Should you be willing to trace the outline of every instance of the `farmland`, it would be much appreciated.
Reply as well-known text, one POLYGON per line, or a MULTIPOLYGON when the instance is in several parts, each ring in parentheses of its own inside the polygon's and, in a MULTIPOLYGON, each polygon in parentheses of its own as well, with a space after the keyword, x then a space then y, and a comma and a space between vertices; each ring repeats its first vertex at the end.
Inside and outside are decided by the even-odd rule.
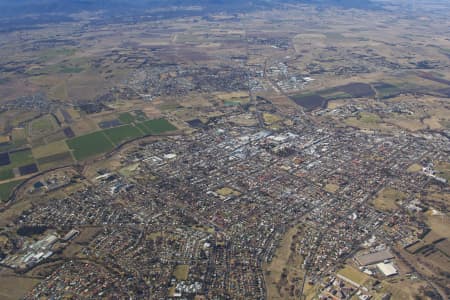
POLYGON ((31 122, 29 131, 31 137, 35 138, 39 137, 44 136, 53 132, 58 127, 55 120, 53 116, 49 115, 47 115, 42 117, 31 122))
POLYGON ((32 150, 33 156, 37 159, 60 153, 66 152, 69 150, 66 143, 62 140, 54 142, 53 142, 43 146, 38 147, 34 147, 32 150))
POLYGON ((28 149, 6 153, 1 154, 3 164, 0 165, 0 181, 5 180, 11 179, 15 177, 14 169, 18 168, 18 175, 22 175, 36 172, 38 171, 34 168, 28 166, 33 165, 35 161, 33 156, 31 150, 28 149), (30 168, 24 168, 28 167, 30 168))
POLYGON ((113 143, 114 145, 118 145, 127 140, 133 139, 142 136, 142 132, 137 128, 133 126, 129 125, 124 125, 126 126, 122 126, 110 129, 105 130, 104 132, 107 136, 113 143))
POLYGON ((67 144, 73 151, 73 155, 77 160, 81 160, 103 153, 107 152, 113 149, 113 144, 102 131, 92 133, 82 136, 67 140, 67 144))
POLYGON ((8 199, 8 198, 15 187, 22 183, 22 180, 15 180, 17 181, 12 181, 5 183, 0 184, 0 201, 7 201, 8 199))
POLYGON ((142 125, 138 128, 142 129, 145 134, 161 134, 167 132, 176 130, 177 128, 165 119, 158 119, 154 120, 150 120, 139 124, 142 125))
POLYGON ((41 171, 42 169, 43 171, 60 166, 68 165, 74 162, 73 158, 70 152, 68 151, 69 152, 65 152, 52 155, 44 157, 37 159, 37 162, 41 171))
MULTIPOLYGON (((73 151, 74 158, 80 161, 93 156, 111 151, 115 147, 126 141, 152 134, 159 134, 175 130, 177 128, 165 119, 156 119, 138 123, 134 126, 130 124, 107 129, 84 135, 67 140, 67 144, 73 151)), ((127 120, 131 120, 127 115, 127 120)))
POLYGON ((292 98, 296 104, 297 104, 301 106, 307 110, 312 110, 316 108, 323 107, 326 105, 326 99, 321 96, 317 94, 312 94, 310 95, 298 95, 292 96, 292 98))

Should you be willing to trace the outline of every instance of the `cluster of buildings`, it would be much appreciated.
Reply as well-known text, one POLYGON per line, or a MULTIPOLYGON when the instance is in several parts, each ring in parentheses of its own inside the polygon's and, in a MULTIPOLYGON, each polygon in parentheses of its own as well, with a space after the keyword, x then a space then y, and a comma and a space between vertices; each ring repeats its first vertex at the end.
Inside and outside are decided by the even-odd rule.
POLYGON ((72 229, 67 234, 60 238, 57 233, 46 234, 44 237, 36 241, 29 240, 25 240, 20 250, 13 254, 6 257, 0 261, 0 265, 1 265, 20 271, 24 271, 30 269, 49 258, 56 252, 60 251, 66 244, 68 242, 76 236, 79 232, 78 230, 72 229))
POLYGON ((256 77, 250 74, 248 69, 238 65, 234 66, 232 65, 216 67, 212 67, 204 65, 194 66, 194 65, 183 67, 169 63, 154 63, 152 64, 143 66, 135 71, 126 82, 126 85, 143 97, 144 99, 149 100, 161 96, 184 96, 191 92, 200 92, 211 93, 209 92, 227 91, 231 92, 248 89, 248 81, 250 77, 256 77))
MULTIPOLYGON (((366 272, 379 272, 392 277, 397 271, 387 248, 396 244, 407 245, 419 239, 426 229, 419 219, 406 213, 408 204, 423 205, 414 195, 430 179, 424 174, 407 172, 408 167, 429 157, 441 157, 449 142, 437 135, 423 138, 402 133, 397 135, 369 134, 351 128, 315 127, 292 115, 294 125, 285 130, 271 131, 253 127, 236 127, 229 123, 218 121, 216 127, 199 130, 188 136, 176 136, 145 143, 122 154, 120 160, 123 166, 133 166, 126 176, 119 170, 102 170, 89 186, 64 198, 56 198, 17 219, 17 225, 53 224, 63 228, 95 227, 101 229, 76 255, 80 260, 65 264, 63 270, 57 270, 33 290, 34 295, 84 293, 85 297, 135 295, 159 299, 196 297, 238 299, 260 299, 266 297, 266 284, 263 266, 271 263, 284 235, 291 227, 299 225, 305 229, 298 238, 303 264, 299 266, 309 284, 315 284, 337 271, 336 267, 353 256, 366 272), (394 187, 407 195, 397 210, 391 212, 377 209, 372 203, 378 192, 387 187, 394 187), (375 237, 386 249, 368 247, 367 255, 356 255, 361 246, 375 237)), ((328 287, 328 294, 338 293, 367 295, 337 277, 328 287)))

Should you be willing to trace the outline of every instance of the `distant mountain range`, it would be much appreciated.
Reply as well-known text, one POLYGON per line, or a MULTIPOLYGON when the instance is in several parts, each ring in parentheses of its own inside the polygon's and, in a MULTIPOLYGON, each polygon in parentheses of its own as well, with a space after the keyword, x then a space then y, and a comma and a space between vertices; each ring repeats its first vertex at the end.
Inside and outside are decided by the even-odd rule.
POLYGON ((83 11, 100 12, 105 21, 109 18, 128 20, 130 16, 135 16, 164 19, 185 16, 199 16, 211 13, 223 12, 230 13, 247 12, 255 10, 276 8, 289 3, 299 3, 312 4, 322 8, 335 6, 343 8, 372 9, 382 8, 372 0, 0 0, 0 32, 4 32, 30 29, 40 25, 74 21, 71 15, 83 11), (187 9, 192 6, 201 6, 201 10, 187 9), (164 8, 180 7, 176 10, 165 9, 164 8))
POLYGON ((0 15, 5 16, 13 16, 31 14, 48 14, 61 13, 68 14, 87 10, 90 11, 103 10, 110 13, 136 12, 145 9, 158 8, 166 6, 190 6, 194 5, 203 7, 207 10, 216 9, 231 11, 254 8, 259 8, 275 6, 285 3, 309 3, 324 6, 338 6, 346 8, 351 8, 370 9, 379 7, 370 0, 12 0, 0 0, 0 15))

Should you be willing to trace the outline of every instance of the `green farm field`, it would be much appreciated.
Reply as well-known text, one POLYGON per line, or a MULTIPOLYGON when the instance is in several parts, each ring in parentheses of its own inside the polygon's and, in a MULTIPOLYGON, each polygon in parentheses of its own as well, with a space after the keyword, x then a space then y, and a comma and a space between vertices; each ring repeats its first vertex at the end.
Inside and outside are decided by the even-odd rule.
POLYGON ((17 181, 13 181, 6 183, 0 184, 0 201, 6 202, 8 199, 14 188, 24 181, 21 180, 15 180, 17 181))
POLYGON ((105 130, 103 131, 108 137, 115 145, 118 145, 125 141, 143 136, 143 133, 137 128, 133 126, 129 125, 124 125, 126 126, 122 126, 105 130))
MULTIPOLYGON (((138 123, 134 126, 130 124, 92 133, 67 140, 67 145, 73 150, 73 154, 76 160, 80 161, 90 157, 111 151, 115 147, 126 141, 145 136, 145 135, 158 134, 164 133, 170 131, 176 130, 177 128, 165 119, 156 119, 138 123)), ((131 115, 126 115, 124 118, 131 122, 131 115)))
POLYGON ((103 131, 99 131, 82 136, 71 139, 67 141, 67 145, 73 150, 74 157, 78 160, 82 160, 99 154, 104 153, 113 149, 113 145, 111 141, 107 138, 103 131))
POLYGON ((140 129, 144 131, 147 134, 159 134, 167 132, 176 130, 177 128, 168 121, 165 119, 154 119, 156 120, 151 120, 141 123, 140 124, 140 129))
POLYGON ((13 169, 16 168, 34 163, 35 161, 31 152, 32 151, 28 149, 26 150, 22 150, 17 152, 13 152, 9 154, 9 156, 11 163, 7 165, 0 167, 0 181, 6 180, 14 178, 14 174, 13 169))

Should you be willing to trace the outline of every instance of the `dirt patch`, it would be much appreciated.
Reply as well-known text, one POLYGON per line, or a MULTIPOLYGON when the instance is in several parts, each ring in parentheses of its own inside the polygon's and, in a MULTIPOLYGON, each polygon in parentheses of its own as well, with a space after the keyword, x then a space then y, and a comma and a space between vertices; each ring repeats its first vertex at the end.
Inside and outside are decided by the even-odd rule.
POLYGON ((0 276, 0 298, 4 300, 14 300, 22 298, 40 282, 41 280, 22 277, 12 276, 0 276))

